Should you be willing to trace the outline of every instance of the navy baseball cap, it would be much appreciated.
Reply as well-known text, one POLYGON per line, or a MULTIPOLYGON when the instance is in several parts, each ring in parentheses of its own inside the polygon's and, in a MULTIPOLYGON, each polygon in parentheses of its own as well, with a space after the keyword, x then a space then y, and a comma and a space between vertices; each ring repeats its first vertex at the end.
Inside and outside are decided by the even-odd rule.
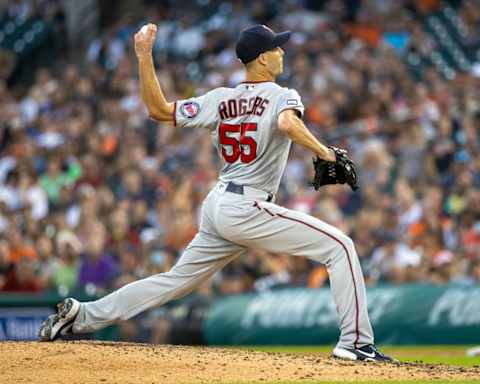
POLYGON ((276 33, 268 27, 264 25, 256 25, 242 31, 236 45, 236 53, 238 58, 245 64, 257 58, 262 53, 283 45, 289 40, 291 33, 290 31, 276 33))

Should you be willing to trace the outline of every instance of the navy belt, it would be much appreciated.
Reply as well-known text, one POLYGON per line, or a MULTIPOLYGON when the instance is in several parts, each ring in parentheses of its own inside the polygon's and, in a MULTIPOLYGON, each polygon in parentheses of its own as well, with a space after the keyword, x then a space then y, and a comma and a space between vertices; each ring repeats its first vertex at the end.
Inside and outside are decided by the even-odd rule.
MULTIPOLYGON (((230 182, 227 184, 226 191, 229 192, 242 195, 244 194, 244 187, 243 185, 239 185, 232 182, 230 182)), ((268 192, 267 202, 271 202, 273 198, 273 194, 269 193, 268 192)))

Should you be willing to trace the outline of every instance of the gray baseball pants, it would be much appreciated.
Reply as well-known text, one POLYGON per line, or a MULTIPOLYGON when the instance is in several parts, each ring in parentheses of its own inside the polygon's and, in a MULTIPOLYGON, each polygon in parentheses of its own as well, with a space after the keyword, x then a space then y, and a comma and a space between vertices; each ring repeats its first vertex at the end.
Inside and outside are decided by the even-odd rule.
POLYGON ((232 260, 246 252, 248 248, 256 248, 275 253, 284 253, 294 256, 304 256, 326 265, 329 274, 331 290, 338 314, 341 333, 337 346, 344 348, 357 347, 373 343, 373 333, 368 316, 366 294, 363 275, 354 245, 350 238, 334 227, 309 215, 266 202, 268 196, 265 192, 246 187, 243 195, 225 191, 227 184, 219 181, 204 201, 199 232, 170 271, 152 276, 129 284, 96 301, 83 303, 73 325, 74 333, 94 332, 121 320, 128 319, 146 310, 186 295, 232 260))

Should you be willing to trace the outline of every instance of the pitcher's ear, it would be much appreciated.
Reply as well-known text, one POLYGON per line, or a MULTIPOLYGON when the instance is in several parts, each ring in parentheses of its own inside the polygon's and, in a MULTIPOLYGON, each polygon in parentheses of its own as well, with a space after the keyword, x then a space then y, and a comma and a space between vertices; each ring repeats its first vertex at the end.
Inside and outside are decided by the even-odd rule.
POLYGON ((267 59, 265 53, 261 53, 257 58, 257 59, 262 65, 266 65, 267 61, 267 59))

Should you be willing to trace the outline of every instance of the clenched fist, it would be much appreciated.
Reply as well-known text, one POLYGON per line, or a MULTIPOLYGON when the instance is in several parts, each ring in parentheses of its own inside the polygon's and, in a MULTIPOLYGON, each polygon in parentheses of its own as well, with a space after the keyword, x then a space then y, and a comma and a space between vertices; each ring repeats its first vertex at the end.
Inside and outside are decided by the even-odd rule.
POLYGON ((135 46, 135 50, 137 57, 143 57, 151 54, 154 41, 156 37, 157 27, 156 25, 149 23, 141 28, 134 36, 135 46))

